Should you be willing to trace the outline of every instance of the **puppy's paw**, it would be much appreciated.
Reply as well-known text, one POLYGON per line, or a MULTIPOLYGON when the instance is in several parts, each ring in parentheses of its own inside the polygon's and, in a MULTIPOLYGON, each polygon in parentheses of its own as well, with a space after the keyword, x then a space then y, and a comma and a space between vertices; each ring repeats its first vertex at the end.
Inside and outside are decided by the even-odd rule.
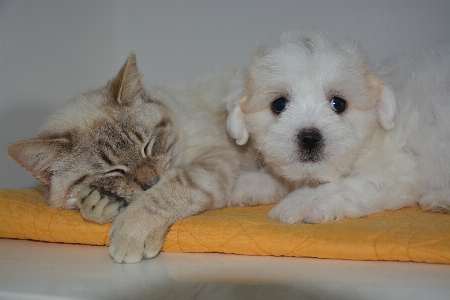
POLYGON ((117 216, 110 231, 110 244, 109 253, 116 263, 136 263, 146 258, 153 258, 159 253, 170 225, 165 218, 158 214, 154 213, 149 209, 141 201, 134 201, 122 212, 117 216))
POLYGON ((288 193, 286 187, 278 180, 272 176, 264 172, 258 172, 243 172, 236 181, 233 187, 228 204, 228 206, 250 206, 262 204, 266 204, 278 202, 288 193))
POLYGON ((318 223, 336 220, 341 218, 335 210, 318 196, 314 189, 308 189, 304 190, 298 190, 290 194, 279 203, 268 213, 268 217, 273 220, 288 224, 303 223, 309 224, 318 223))
POLYGON ((450 213, 450 189, 442 189, 444 190, 434 191, 429 193, 423 196, 419 202, 422 209, 428 211, 443 213, 450 213))
POLYGON ((77 198, 77 205, 84 219, 97 223, 102 224, 113 221, 120 211, 127 203, 123 200, 117 199, 110 195, 105 195, 99 190, 95 188, 86 188, 81 191, 77 198))

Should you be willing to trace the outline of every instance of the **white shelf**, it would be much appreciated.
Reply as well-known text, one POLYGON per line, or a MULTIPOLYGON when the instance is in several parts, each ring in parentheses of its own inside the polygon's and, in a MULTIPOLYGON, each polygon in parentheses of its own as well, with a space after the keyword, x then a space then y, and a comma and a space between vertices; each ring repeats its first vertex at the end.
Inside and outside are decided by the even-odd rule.
POLYGON ((154 259, 131 265, 115 264, 109 256, 107 247, 60 244, 16 240, 0 239, 0 299, 259 299, 409 299, 450 299, 450 265, 390 262, 374 262, 293 258, 262 257, 215 254, 162 253, 154 259))

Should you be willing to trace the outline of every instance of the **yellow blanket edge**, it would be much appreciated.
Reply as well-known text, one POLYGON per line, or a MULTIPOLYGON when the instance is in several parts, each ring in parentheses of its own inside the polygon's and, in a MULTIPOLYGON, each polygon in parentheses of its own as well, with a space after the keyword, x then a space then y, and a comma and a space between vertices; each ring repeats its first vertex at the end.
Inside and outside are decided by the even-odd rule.
MULTIPOLYGON (((450 215, 436 213, 424 212, 417 208, 409 208, 372 215, 366 217, 319 224, 305 224, 291 225, 281 224, 267 219, 267 213, 273 205, 250 207, 233 207, 210 211, 178 221, 171 227, 161 250, 166 252, 217 253, 248 255, 303 257, 356 260, 409 261, 418 262, 450 264, 450 215)), ((0 189, 0 238, 24 239, 51 242, 97 245, 109 245, 108 234, 111 224, 101 225, 85 221, 77 211, 52 209, 43 202, 43 193, 38 190, 12 190, 0 189)))

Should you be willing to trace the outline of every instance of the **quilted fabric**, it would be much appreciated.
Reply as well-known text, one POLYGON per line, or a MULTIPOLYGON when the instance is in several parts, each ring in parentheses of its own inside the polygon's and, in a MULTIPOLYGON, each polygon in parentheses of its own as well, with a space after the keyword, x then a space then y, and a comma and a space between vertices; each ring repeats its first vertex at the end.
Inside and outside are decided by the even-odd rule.
MULTIPOLYGON (((167 236, 162 250, 168 252, 211 252, 250 255, 263 255, 364 260, 384 260, 407 261, 450 264, 450 215, 424 212, 417 208, 409 208, 372 215, 363 218, 318 224, 285 225, 267 219, 266 215, 273 205, 250 207, 235 207, 207 212, 181 220, 172 226, 167 236)), ((102 245, 109 245, 108 232, 111 224, 100 225, 84 221, 78 211, 52 209, 44 204, 42 192, 36 190, 0 190, 0 237, 38 240, 42 241, 102 245)))
POLYGON ((73 243, 97 245, 109 245, 108 233, 111 224, 107 224, 101 225, 85 221, 78 211, 70 210, 61 210, 48 207, 43 201, 43 193, 39 190, 0 190, 0 237, 8 238, 27 239, 51 242, 73 243))

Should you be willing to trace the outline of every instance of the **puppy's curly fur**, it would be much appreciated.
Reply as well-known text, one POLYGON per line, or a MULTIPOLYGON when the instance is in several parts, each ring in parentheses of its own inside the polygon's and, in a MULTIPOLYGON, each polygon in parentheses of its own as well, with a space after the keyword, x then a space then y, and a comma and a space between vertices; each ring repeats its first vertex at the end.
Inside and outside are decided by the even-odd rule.
POLYGON ((227 121, 229 134, 240 144, 246 144, 248 137, 266 164, 259 172, 244 172, 235 184, 231 203, 252 204, 259 202, 265 203, 282 200, 269 213, 270 218, 287 223, 314 223, 353 217, 420 204, 424 210, 449 211, 450 204, 450 45, 436 48, 416 56, 402 58, 388 64, 375 74, 370 69, 357 42, 338 44, 322 33, 286 33, 282 38, 282 45, 274 49, 257 53, 247 71, 247 77, 241 88, 225 100, 230 113, 227 121))

